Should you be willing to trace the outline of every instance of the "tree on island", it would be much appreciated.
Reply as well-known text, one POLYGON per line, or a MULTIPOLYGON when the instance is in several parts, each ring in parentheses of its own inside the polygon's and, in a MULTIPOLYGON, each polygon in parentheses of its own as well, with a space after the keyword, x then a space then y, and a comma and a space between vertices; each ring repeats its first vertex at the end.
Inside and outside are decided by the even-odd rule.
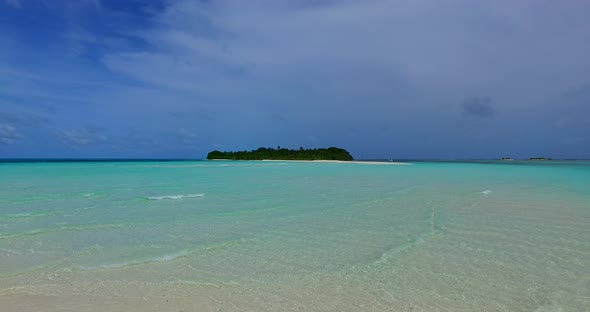
POLYGON ((276 149, 263 147, 250 151, 223 152, 216 150, 212 151, 207 155, 207 159, 247 160, 333 160, 350 161, 354 159, 347 150, 335 147, 312 149, 304 149, 301 146, 299 150, 293 150, 279 147, 276 149))

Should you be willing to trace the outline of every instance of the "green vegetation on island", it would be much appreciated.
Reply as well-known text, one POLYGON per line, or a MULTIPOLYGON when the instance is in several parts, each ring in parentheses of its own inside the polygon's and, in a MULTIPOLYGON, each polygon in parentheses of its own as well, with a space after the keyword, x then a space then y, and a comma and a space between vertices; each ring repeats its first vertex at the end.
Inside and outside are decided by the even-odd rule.
POLYGON ((354 159, 347 150, 335 147, 312 149, 303 149, 302 147, 298 150, 294 150, 278 147, 276 149, 263 147, 250 151, 223 152, 216 150, 209 153, 208 152, 207 159, 245 160, 331 160, 350 161, 354 159))
POLYGON ((529 160, 552 160, 551 158, 541 157, 531 157, 533 158, 529 158, 529 160))

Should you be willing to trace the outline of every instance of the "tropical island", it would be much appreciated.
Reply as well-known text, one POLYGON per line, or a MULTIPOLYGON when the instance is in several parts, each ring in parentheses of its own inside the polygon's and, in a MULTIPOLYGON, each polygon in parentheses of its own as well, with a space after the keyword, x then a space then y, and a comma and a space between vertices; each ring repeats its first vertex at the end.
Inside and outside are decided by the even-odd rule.
POLYGON ((283 148, 279 147, 276 149, 263 147, 250 151, 221 151, 215 150, 208 153, 207 159, 212 160, 216 159, 225 160, 328 160, 351 161, 354 159, 349 152, 344 149, 335 147, 312 149, 303 149, 303 146, 298 150, 283 148))
POLYGON ((540 160, 542 161, 543 160, 552 160, 552 158, 540 157, 532 157, 528 159, 532 161, 534 160, 538 160, 536 161, 540 160))

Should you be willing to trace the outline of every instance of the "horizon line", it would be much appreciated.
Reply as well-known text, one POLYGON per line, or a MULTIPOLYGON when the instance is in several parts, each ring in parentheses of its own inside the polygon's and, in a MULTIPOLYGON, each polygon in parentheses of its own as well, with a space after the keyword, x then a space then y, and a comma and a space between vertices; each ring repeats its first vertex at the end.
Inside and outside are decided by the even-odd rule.
MULTIPOLYGON (((107 162, 111 161, 114 162, 119 161, 123 162, 127 161, 131 162, 168 161, 209 161, 205 158, 144 158, 110 157, 87 158, 83 157, 62 158, 58 157, 49 157, 45 158, 41 157, 21 157, 17 158, 11 157, 4 158, 0 157, 0 162, 8 163, 11 162, 107 162)), ((590 158, 547 158, 544 160, 536 160, 530 159, 538 157, 531 157, 527 158, 514 158, 511 160, 503 160, 500 158, 365 158, 353 159, 357 161, 416 161, 420 162, 453 161, 500 161, 508 163, 512 161, 534 161, 538 162, 549 161, 590 161, 590 158)), ((227 160, 230 161, 240 161, 238 160, 227 160)))

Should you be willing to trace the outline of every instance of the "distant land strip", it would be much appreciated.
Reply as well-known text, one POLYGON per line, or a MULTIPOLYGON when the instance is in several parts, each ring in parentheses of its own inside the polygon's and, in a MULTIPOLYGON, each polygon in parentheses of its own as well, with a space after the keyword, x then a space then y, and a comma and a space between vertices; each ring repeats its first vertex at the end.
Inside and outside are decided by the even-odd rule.
POLYGON ((215 150, 208 153, 207 159, 244 160, 329 160, 352 161, 353 158, 349 152, 344 149, 336 147, 309 149, 301 148, 297 150, 282 148, 280 146, 275 149, 261 147, 255 150, 249 151, 221 151, 215 150))

